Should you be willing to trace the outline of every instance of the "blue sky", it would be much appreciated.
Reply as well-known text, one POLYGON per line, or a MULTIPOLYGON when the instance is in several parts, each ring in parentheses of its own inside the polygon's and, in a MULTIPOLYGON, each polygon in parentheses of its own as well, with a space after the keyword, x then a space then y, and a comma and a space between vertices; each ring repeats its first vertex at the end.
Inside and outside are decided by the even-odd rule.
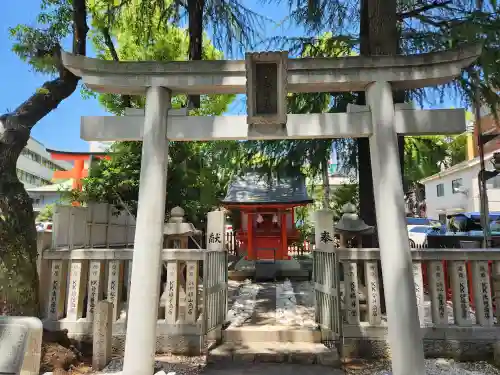
MULTIPOLYGON (((20 23, 31 24, 35 21, 38 13, 40 0, 18 0, 14 1, 6 1, 0 16, 0 21, 3 26, 0 36, 0 46, 2 66, 0 73, 0 81, 3 87, 0 91, 0 113, 14 109, 31 95, 48 77, 30 71, 30 67, 19 59, 11 50, 12 44, 7 27, 12 27, 20 23)), ((64 150, 79 151, 88 151, 88 144, 79 137, 80 116, 97 116, 107 114, 95 99, 83 99, 78 91, 61 103, 59 107, 44 118, 35 126, 31 135, 43 143, 46 147, 64 150)), ((287 2, 283 1, 281 5, 264 5, 258 0, 243 0, 250 8, 278 22, 284 19, 288 14, 287 2)), ((266 36, 278 35, 287 36, 298 36, 304 34, 302 29, 295 27, 283 26, 279 27, 271 24, 265 30, 266 36)), ((241 112, 244 104, 239 100, 232 105, 230 112, 241 112)), ((91 50, 89 56, 94 55, 91 50)))

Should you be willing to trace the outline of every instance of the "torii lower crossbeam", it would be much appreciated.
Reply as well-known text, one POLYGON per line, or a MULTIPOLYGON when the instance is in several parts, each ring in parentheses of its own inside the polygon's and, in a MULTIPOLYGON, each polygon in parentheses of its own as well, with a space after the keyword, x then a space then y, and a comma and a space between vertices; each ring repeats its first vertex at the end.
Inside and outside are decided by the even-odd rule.
MULTIPOLYGON (((245 116, 168 116, 167 125, 167 138, 172 141, 250 140, 269 139, 314 139, 370 137, 373 133, 372 115, 366 106, 362 112, 357 105, 356 112, 315 114, 289 114, 287 120, 286 131, 279 129, 263 134, 249 129, 245 116)), ((464 109, 417 110, 399 109, 395 111, 394 123, 398 134, 409 135, 459 134, 466 130, 464 109)), ((130 141, 143 139, 144 115, 130 115, 128 116, 108 116, 82 117, 81 124, 81 138, 88 141, 130 141)))

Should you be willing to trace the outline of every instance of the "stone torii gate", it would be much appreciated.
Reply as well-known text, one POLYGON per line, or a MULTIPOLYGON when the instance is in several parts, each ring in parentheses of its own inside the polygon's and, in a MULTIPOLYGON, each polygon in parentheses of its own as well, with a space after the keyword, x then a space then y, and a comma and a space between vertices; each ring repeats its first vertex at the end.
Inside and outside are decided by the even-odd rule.
POLYGON ((419 324, 410 250, 405 221, 404 200, 398 154, 397 135, 456 134, 465 131, 465 112, 460 109, 432 110, 414 110, 405 105, 393 105, 392 89, 412 89, 443 84, 452 80, 479 56, 482 47, 471 45, 460 49, 418 55, 394 56, 288 59, 288 52, 248 53, 245 60, 235 61, 123 62, 106 61, 63 53, 63 64, 91 89, 103 93, 146 95, 145 111, 134 110, 122 117, 82 117, 81 138, 90 141, 143 140, 139 200, 133 261, 124 368, 124 375, 150 375, 153 368, 159 295, 160 257, 162 245, 168 152, 169 141, 272 139, 292 139, 369 137, 377 216, 377 222, 388 322, 388 337, 392 358, 393 373, 397 375, 423 375, 425 371, 422 339, 419 324), (171 96, 177 94, 247 94, 247 116, 190 117, 170 109, 171 96), (364 91, 367 95, 367 106, 351 106, 349 113, 327 114, 286 114, 286 93, 364 91))

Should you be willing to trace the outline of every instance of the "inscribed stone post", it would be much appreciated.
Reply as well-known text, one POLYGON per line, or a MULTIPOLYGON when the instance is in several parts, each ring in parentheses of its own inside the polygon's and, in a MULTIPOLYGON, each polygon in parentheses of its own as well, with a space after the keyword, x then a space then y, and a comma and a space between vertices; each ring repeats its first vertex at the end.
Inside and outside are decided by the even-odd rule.
POLYGON ((431 302, 431 310, 433 324, 448 324, 448 319, 446 297, 445 274, 443 264, 441 261, 431 261, 429 264, 428 275, 430 292, 431 302))
POLYGON ((358 293, 359 288, 358 281, 358 271, 356 262, 344 262, 344 284, 346 289, 344 298, 345 304, 346 317, 348 324, 358 324, 360 320, 359 296, 358 293))
POLYGON ((130 292, 132 276, 132 262, 131 260, 127 262, 126 280, 127 294, 127 307, 126 320, 127 320, 129 315, 128 313, 128 309, 130 298, 130 292))
POLYGON ((53 260, 51 263, 50 288, 49 290, 47 318, 48 320, 52 320, 54 321, 60 319, 64 314, 64 299, 66 292, 66 273, 67 262, 62 260, 53 260))
POLYGON ((455 323, 459 326, 466 326, 471 324, 470 313, 469 294, 467 276, 467 268, 464 261, 451 261, 451 273, 452 295, 453 308, 455 323))
POLYGON ((207 250, 212 251, 225 251, 225 215, 224 211, 212 211, 207 214, 207 250))
POLYGON ((198 261, 186 261, 186 315, 185 319, 186 323, 196 323, 198 315, 198 305, 197 301, 198 285, 198 261))
POLYGON ((413 262, 413 270, 415 289, 417 303, 417 307, 419 316, 420 324, 423 325, 425 316, 424 303, 424 288, 423 284, 422 265, 420 261, 415 261, 417 262, 413 262))
MULTIPOLYGON (((500 306, 500 261, 495 261, 493 264, 492 271, 493 289, 493 293, 495 304, 495 306, 500 306)), ((495 316, 497 321, 497 325, 500 324, 500 309, 496 307, 495 312, 495 316)))
POLYGON ((176 324, 179 316, 178 312, 179 308, 179 285, 178 281, 179 267, 179 262, 175 260, 167 260, 167 285, 166 290, 167 296, 167 300, 165 304, 165 317, 167 324, 176 324))
POLYGON ((94 312, 97 304, 102 298, 103 285, 103 262, 100 260, 91 260, 89 267, 88 297, 87 307, 87 311, 86 320, 92 321, 94 316, 94 312))
MULTIPOLYGON (((315 289, 320 291, 322 302, 317 304, 319 311, 316 312, 317 319, 330 330, 334 332, 337 327, 331 325, 331 322, 338 321, 339 308, 338 287, 338 266, 335 255, 334 249, 333 216, 333 212, 328 210, 320 210, 315 212, 315 242, 316 246, 314 258, 314 271, 315 289)), ((324 331, 325 339, 330 336, 332 332, 324 331)))
POLYGON ((114 319, 113 314, 113 304, 108 301, 99 301, 96 306, 94 316, 95 316, 93 324, 93 350, 92 365, 93 369, 98 371, 105 367, 111 358, 111 353, 112 327, 114 319))
POLYGON ((72 260, 70 268, 70 281, 67 305, 67 320, 76 320, 82 318, 84 306, 85 285, 87 280, 88 272, 88 261, 84 260, 72 260))
POLYGON ((120 310, 121 294, 121 290, 122 284, 120 279, 121 271, 121 261, 115 260, 111 260, 108 264, 108 281, 107 300, 113 304, 113 319, 116 320, 118 319, 120 310))
POLYGON ((367 287, 367 314, 368 322, 372 325, 381 325, 380 293, 378 265, 377 261, 365 261, 365 271, 367 287))
POLYGON ((483 326, 493 326, 493 313, 490 281, 488 269, 488 261, 472 261, 472 275, 474 296, 475 302, 477 323, 483 326))
MULTIPOLYGON (((207 214, 207 252, 217 252, 210 254, 210 257, 205 257, 205 263, 209 258, 208 264, 204 264, 204 287, 210 288, 220 283, 221 279, 224 279, 223 274, 227 274, 227 264, 220 259, 225 257, 224 251, 226 251, 225 242, 225 211, 212 211, 207 214)), ((205 318, 205 322, 209 325, 220 323, 220 319, 224 319, 225 311, 221 315, 221 310, 226 309, 226 295, 222 292, 206 295, 207 301, 204 301, 204 307, 208 310, 203 312, 205 318)), ((222 337, 222 324, 212 332, 213 337, 218 340, 222 337)))

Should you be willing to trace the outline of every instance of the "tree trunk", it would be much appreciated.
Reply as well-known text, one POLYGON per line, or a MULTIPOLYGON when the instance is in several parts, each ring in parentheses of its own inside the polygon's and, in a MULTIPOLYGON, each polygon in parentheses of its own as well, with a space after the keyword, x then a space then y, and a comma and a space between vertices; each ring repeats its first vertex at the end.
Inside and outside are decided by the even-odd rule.
MULTIPOLYGON (((399 34, 397 26, 397 15, 396 0, 361 0, 361 7, 360 36, 360 54, 363 56, 386 55, 396 55, 398 51, 399 39, 399 34)), ((360 217, 369 225, 376 225, 376 215, 374 202, 373 183, 369 146, 369 142, 367 138, 360 138, 357 140, 358 150, 359 190, 360 208, 360 217)), ((404 137, 399 137, 400 163, 403 169, 404 155, 404 137)), ((395 102, 399 103, 404 100, 404 92, 395 94, 395 102)), ((363 92, 359 97, 358 104, 365 105, 365 96, 363 92)), ((376 246, 376 244, 370 243, 363 244, 366 246, 376 246)))
MULTIPOLYGON (((189 23, 188 27, 189 33, 189 59, 194 61, 197 60, 202 60, 203 44, 203 14, 205 6, 205 0, 188 0, 188 15, 189 23)), ((199 108, 201 104, 201 100, 199 95, 192 95, 188 97, 189 105, 195 108, 199 108)))
MULTIPOLYGON (((358 169, 359 191, 359 203, 360 217, 364 220, 366 224, 376 226, 376 216, 374 200, 373 182, 369 142, 368 138, 357 138, 358 156, 358 169)), ((370 56, 369 31, 368 0, 362 0, 360 5, 361 9, 360 32, 360 54, 363 56, 370 56)), ((366 247, 374 247, 373 243, 372 236, 366 236, 363 239, 363 245, 366 247)), ((366 104, 364 92, 360 92, 358 96, 357 104, 362 105, 366 104)))
POLYGON ((323 160, 321 164, 322 183, 323 185, 323 208, 325 209, 329 209, 330 207, 331 197, 331 193, 329 181, 328 170, 328 162, 327 160, 323 160))
MULTIPOLYGON (((17 159, 29 140, 31 130, 37 122, 53 110, 76 90, 80 78, 63 68, 60 57, 60 50, 56 50, 55 55, 60 77, 47 82, 28 99, 12 112, 0 116, 0 255, 0 314, 5 315, 25 315, 38 316, 40 312, 37 267, 36 269, 37 250, 35 220, 31 200, 17 176, 16 169, 17 159)), ((73 53, 82 55, 86 54, 86 40, 87 30, 85 0, 73 0, 73 53)))

